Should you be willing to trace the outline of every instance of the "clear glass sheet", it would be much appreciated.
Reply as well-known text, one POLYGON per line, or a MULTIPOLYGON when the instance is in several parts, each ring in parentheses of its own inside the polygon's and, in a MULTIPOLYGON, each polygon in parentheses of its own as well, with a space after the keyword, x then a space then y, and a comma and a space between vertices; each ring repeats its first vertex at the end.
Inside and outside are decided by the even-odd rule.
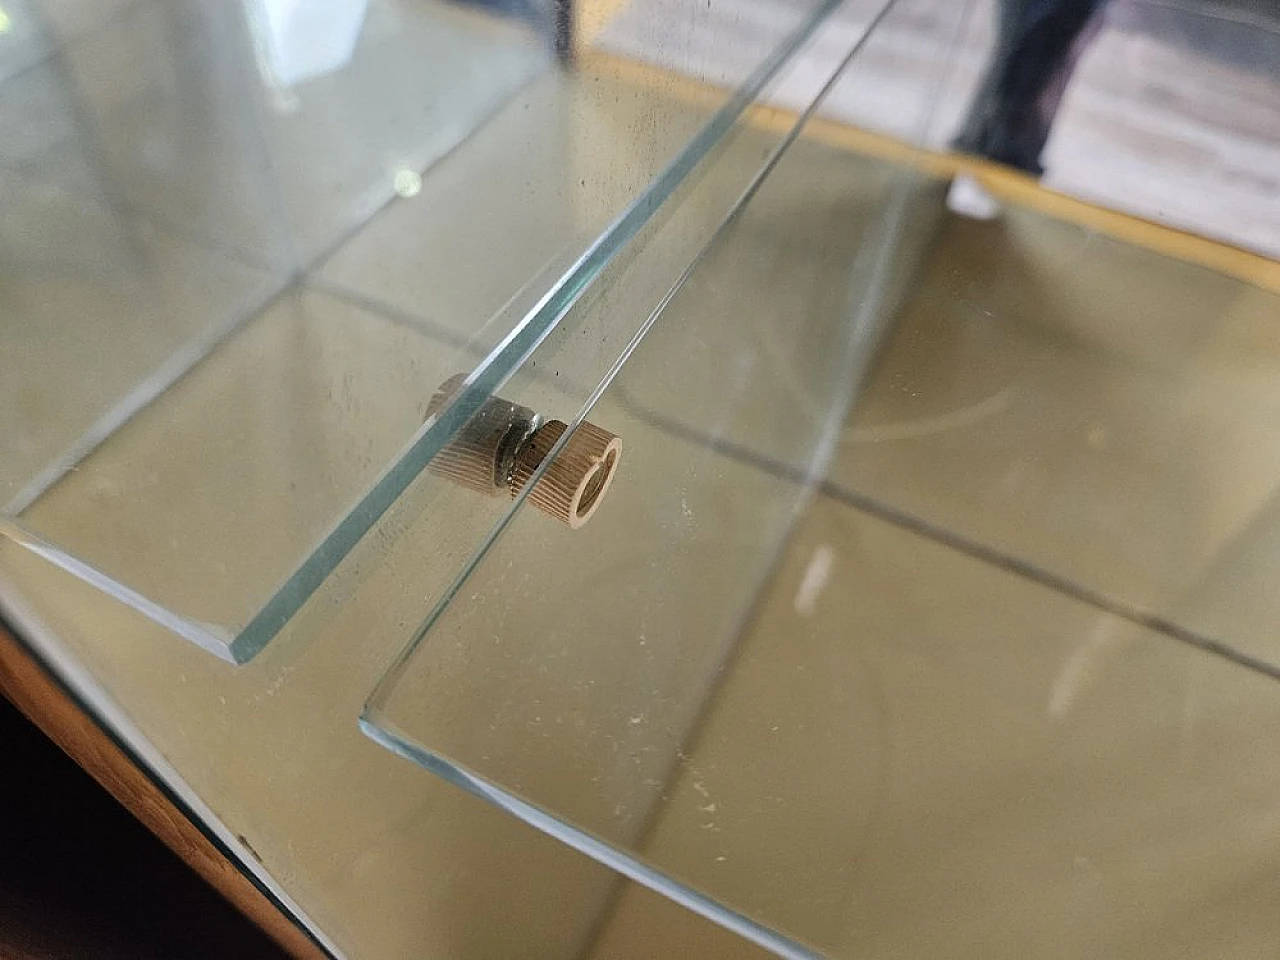
MULTIPOLYGON (((633 848, 641 863, 801 940, 813 955, 851 960, 867 956, 1021 958, 1030 956, 1239 957, 1267 951, 1277 936, 1275 860, 1280 844, 1273 813, 1280 772, 1272 751, 1280 720, 1276 681, 1057 592, 831 498, 822 498, 805 519, 689 735, 663 779, 659 800, 633 848)), ((591 960, 640 960, 689 952, 717 960, 764 958, 735 935, 710 933, 689 913, 622 884, 590 952, 591 960)), ((652 740, 636 730, 613 751, 596 751, 590 777, 607 779, 652 740)))
MULTIPOLYGON (((801 134, 713 241, 598 387, 578 381, 584 403, 578 414, 621 436, 624 452, 613 486, 595 518, 579 531, 558 528, 526 504, 509 513, 371 699, 363 723, 377 741, 761 943, 798 956, 806 930, 777 931, 767 909, 748 916, 715 886, 689 886, 639 849, 646 827, 662 804, 670 775, 730 660, 741 632, 831 451, 845 407, 941 211, 938 183, 907 170, 801 134), (680 416, 667 415, 641 398, 676 397, 680 416)), ((572 386, 585 366, 561 362, 566 347, 550 341, 524 368, 530 386, 514 379, 512 400, 528 404, 538 376, 566 374, 572 386)), ((857 57, 832 88, 860 80, 857 57)))
MULTIPOLYGON (((236 6, 192 0, 178 4, 123 4, 64 36, 51 29, 40 7, 15 7, 9 15, 26 52, 0 88, 5 178, 7 296, 3 358, 6 535, 221 656, 241 662, 258 651, 315 591, 488 391, 501 384, 692 176, 701 177, 752 104, 839 4, 833 0, 789 4, 769 25, 766 44, 743 84, 728 88, 713 67, 666 75, 597 51, 588 29, 573 31, 549 9, 383 1, 301 5, 271 0, 236 6), (478 371, 457 412, 423 427, 427 402, 448 375, 478 371)), ((770 147, 740 144, 727 162, 740 172, 703 191, 681 230, 691 238, 715 226, 770 147)), ((628 9, 632 33, 665 37, 673 16, 693 24, 710 15, 697 4, 680 12, 628 9)), ((678 272, 698 242, 673 245, 669 267, 678 272)))
MULTIPOLYGON (((1013 208, 996 225, 951 219, 930 235, 930 255, 916 261, 910 242, 893 249, 911 290, 853 414, 822 496, 798 539, 783 551, 790 519, 801 505, 841 370, 852 371, 830 303, 798 291, 839 288, 840 236, 857 247, 842 172, 856 169, 848 154, 828 168, 808 137, 799 141, 699 264, 587 416, 623 436, 628 452, 607 504, 585 530, 558 536, 535 511, 521 509, 440 607, 370 701, 364 727, 381 744, 770 950, 789 956, 942 955, 954 934, 985 956, 1001 952, 994 933, 1015 924, 1028 951, 1122 952, 1135 942, 1159 957, 1180 941, 1143 917, 1188 902, 1217 935, 1171 925, 1207 952, 1266 936, 1257 905, 1228 904, 1217 883, 1249 883, 1264 855, 1204 863, 1205 830, 1236 851, 1273 836, 1257 830, 1258 800, 1275 784, 1274 764, 1259 765, 1257 729, 1273 725, 1274 605, 1259 585, 1274 567, 1273 448, 1267 416, 1249 411, 1272 351, 1259 350, 1275 294, 1200 265, 1220 259, 1242 277, 1275 278, 1260 259, 1039 193, 1035 201, 1102 231, 1013 208), (1165 862, 1183 865, 1185 882, 1161 874, 1165 862), (788 209, 807 211, 794 234, 788 209)), ((1262 39, 1241 44, 1240 23, 1179 13, 1193 39, 1189 68, 1257 75, 1262 39)), ((859 68, 878 76, 911 29, 891 14, 819 111, 839 118, 857 103, 859 68)), ((626 935, 656 912, 630 893, 618 900, 597 944, 598 956, 624 955, 626 935)), ((892 154, 892 143, 818 122, 812 136, 892 154)), ((1078 103, 1052 145, 1066 172, 1080 125, 1078 103)), ((1179 167, 1162 160, 1146 196, 1177 189, 1179 167)))
POLYGON ((1280 28, 1274 15, 1253 4, 1112 4, 1072 79, 1046 150, 1043 185, 1009 190, 1010 204, 995 224, 953 218, 939 234, 937 252, 917 279, 917 297, 887 345, 877 377, 867 385, 829 478, 832 488, 926 526, 949 531, 957 542, 1117 612, 1274 672, 1280 664, 1280 599, 1270 587, 1280 568, 1274 547, 1280 540, 1276 325, 1280 305, 1280 202, 1272 172, 1280 168, 1280 28), (1140 215, 1115 218, 1112 208, 1140 215))
MULTIPOLYGON (((842 956, 1123 956, 1155 959, 1266 956, 1280 939, 1275 688, 1275 537, 1276 412, 1275 264, 1101 211, 986 169, 1008 203, 1000 223, 938 222, 942 184, 910 210, 932 245, 914 270, 909 241, 890 246, 905 307, 884 335, 819 496, 792 537, 779 513, 798 509, 815 468, 816 420, 842 364, 829 349, 850 267, 884 212, 892 173, 863 154, 915 161, 948 176, 960 159, 926 155, 817 117, 798 146, 817 148, 791 196, 763 187, 752 202, 770 204, 729 258, 709 252, 589 414, 626 442, 617 484, 587 528, 573 533, 524 508, 454 599, 492 601, 424 637, 389 702, 402 732, 423 733, 601 828, 592 852, 723 918, 732 912, 778 949, 842 956), (530 752, 528 764, 501 743, 493 724, 530 752), (451 689, 420 673, 438 663, 451 689), (654 756, 677 743, 667 774, 654 756), (1187 649, 1190 639, 1235 659, 1187 649)), ((248 664, 223 662, 8 540, 0 540, 2 615, 255 877, 340 954, 374 960, 432 957, 634 960, 690 955, 738 960, 760 953, 521 822, 377 746, 354 723, 371 689, 511 505, 477 498, 424 471, 317 596, 248 664)), ((79 487, 76 536, 129 532, 135 551, 163 549, 165 526, 185 521, 206 540, 210 565, 171 563, 165 588, 199 599, 225 576, 271 577, 282 563, 268 544, 314 544, 310 520, 371 480, 420 422, 438 379, 474 367, 502 332, 470 339, 555 252, 569 232, 527 233, 564 205, 499 203, 531 214, 512 233, 440 193, 446 157, 415 196, 436 210, 399 234, 405 247, 434 221, 475 224, 450 260, 410 255, 360 292, 315 278, 275 300, 160 403, 138 413, 100 485, 79 487), (151 491, 166 470, 181 478, 171 510, 151 491), (89 508, 90 493, 117 507, 136 497, 136 515, 89 508), (217 437, 207 461, 183 437, 217 437), (529 235, 533 252, 494 257, 529 235)), ((634 339, 795 118, 752 108, 704 178, 694 176, 498 392, 571 421, 634 339)), ((1227 130, 1219 164, 1195 150, 1172 154, 1210 179, 1193 199, 1232 185, 1262 219, 1274 198, 1250 160, 1262 136, 1229 142, 1236 120, 1267 126, 1268 98, 1197 82, 1204 46, 1133 34, 1122 39, 1157 59, 1087 56, 1079 79, 1123 65, 1137 132, 1156 111, 1227 130), (1176 100, 1140 80, 1149 62, 1180 80, 1176 100)), ((895 42, 821 107, 892 97, 894 68, 931 59, 933 22, 951 7, 913 2, 876 32, 895 42)), ((564 187, 623 182, 649 138, 671 130, 637 93, 626 121, 585 125, 615 147, 594 167, 564 166, 564 187)), ((618 65, 601 105, 621 109, 627 77, 723 102, 725 93, 618 65)), ((87 347, 82 388, 118 365, 108 337, 87 347)), ((580 191, 562 223, 590 228, 608 217, 580 191)), ((582 846, 593 841, 534 807, 517 811, 582 846)), ((553 141, 534 123, 511 142, 525 158, 553 141)), ((77 226, 42 244, 74 255, 77 226)), ((1051 149, 1070 147, 1075 98, 1051 149)), ((1121 123, 1112 146, 1149 143, 1121 123)), ((467 781, 510 807, 516 792, 467 781)), ((811 49, 848 50, 823 29, 811 49)), ((523 117, 537 107, 517 94, 507 104, 523 117)), ((573 261, 551 263, 543 289, 573 261)), ((1154 161, 1143 185, 1163 190, 1154 161)))

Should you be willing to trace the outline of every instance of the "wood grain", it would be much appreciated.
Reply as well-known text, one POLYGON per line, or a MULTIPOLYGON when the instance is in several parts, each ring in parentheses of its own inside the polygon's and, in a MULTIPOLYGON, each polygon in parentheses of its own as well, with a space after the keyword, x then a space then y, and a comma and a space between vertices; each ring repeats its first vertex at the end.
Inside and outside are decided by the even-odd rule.
POLYGON ((0 625, 0 692, 91 776, 209 884, 289 953, 300 960, 320 960, 328 956, 294 921, 277 907, 164 793, 31 656, 17 640, 0 625))

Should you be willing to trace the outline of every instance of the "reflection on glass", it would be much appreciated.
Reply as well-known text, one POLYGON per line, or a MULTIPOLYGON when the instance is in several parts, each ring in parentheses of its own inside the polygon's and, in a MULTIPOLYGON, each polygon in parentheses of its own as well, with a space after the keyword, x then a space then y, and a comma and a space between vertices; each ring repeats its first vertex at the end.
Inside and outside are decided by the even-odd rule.
POLYGON ((296 0, 253 0, 248 7, 248 17, 261 57, 260 65, 273 81, 284 88, 340 69, 350 61, 368 9, 368 0, 327 0, 317 3, 303 3, 296 0))

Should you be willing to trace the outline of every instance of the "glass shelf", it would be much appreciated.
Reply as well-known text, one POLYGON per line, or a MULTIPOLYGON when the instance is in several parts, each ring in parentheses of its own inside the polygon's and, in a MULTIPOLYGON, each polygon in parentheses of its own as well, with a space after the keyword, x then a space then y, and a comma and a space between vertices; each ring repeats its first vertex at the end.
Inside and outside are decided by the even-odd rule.
MULTIPOLYGON (((1278 767, 1266 758, 1276 727, 1272 601, 1255 572, 1273 568, 1274 470, 1257 467, 1251 495, 1237 497, 1198 477, 1244 461, 1216 453, 1257 429, 1245 366, 1274 294, 1199 267, 1183 245, 1156 252, 1174 234, 1146 224, 1152 247, 1122 242, 1091 208, 1087 228, 1011 207, 997 226, 955 218, 938 228, 939 186, 840 148, 829 126, 807 127, 653 317, 645 335, 603 379, 555 402, 623 437, 625 454, 607 502, 588 526, 572 534, 518 503, 504 514, 367 702, 364 732, 387 749, 776 954, 787 957, 1080 955, 1221 953, 1254 937, 1249 911, 1268 899, 1255 879, 1266 874, 1278 767), (875 372, 831 476, 823 477, 830 439, 873 356, 875 372), (909 300, 886 352, 876 353, 884 325, 900 298, 909 300), (912 271, 927 244, 927 270, 912 271)), ((703 934, 620 885, 591 955, 611 956, 615 928, 638 955, 703 934)), ((580 372, 555 341, 533 355, 526 369, 580 372)), ((1197 23, 1190 36, 1231 38, 1238 26, 1197 23)), ((859 92, 857 57, 841 82, 845 109, 859 92)), ((1041 209, 1062 210, 1062 197, 1040 190, 1041 209)))
MULTIPOLYGON (((873 356, 882 331, 941 215, 941 184, 904 166, 853 153, 826 129, 795 128, 738 208, 668 292, 639 326, 611 363, 587 362, 576 341, 633 329, 608 310, 637 299, 604 286, 578 306, 559 336, 549 338, 502 390, 513 402, 590 421, 621 437, 624 451, 608 498, 588 525, 572 532, 518 501, 495 512, 491 531, 370 699, 361 722, 367 734, 390 750, 486 799, 613 867, 785 956, 810 956, 807 931, 777 923, 705 877, 691 878, 646 848, 646 836, 667 808, 673 786, 692 761, 689 751, 734 667, 743 631, 783 557, 823 471, 854 391, 873 356)), ((855 97, 861 81, 857 49, 820 92, 855 97)), ((917 136, 929 125, 933 97, 914 100, 917 136)), ((647 252, 669 249, 659 238, 647 252)))
MULTIPOLYGON (((320 588, 406 491, 416 491, 406 515, 439 497, 419 475, 436 452, 566 321, 587 309, 598 287, 631 297, 647 312, 706 242, 783 136, 750 120, 762 100, 815 97, 822 82, 789 69, 795 55, 832 29, 864 30, 880 5, 849 0, 806 0, 772 13, 752 54, 722 64, 702 33, 721 11, 649 1, 566 25, 523 7, 384 0, 327 3, 312 22, 290 21, 278 2, 234 6, 193 0, 123 5, 68 35, 43 21, 36 6, 14 8, 12 37, 31 38, 0 86, 0 128, 23 132, 0 147, 22 209, 4 222, 10 296, 1 382, 11 418, 0 421, 8 455, 0 481, 0 533, 226 660, 251 659, 320 588), (436 386, 459 371, 469 376, 451 406, 423 422, 436 386), (622 56, 628 46, 665 50, 682 63, 679 75, 622 56)), ((591 361, 608 366, 637 329, 627 319, 602 334, 591 361)), ((470 509, 458 544, 480 542, 495 517, 470 509)), ((832 70, 849 45, 816 55, 832 70)), ((370 562, 390 532, 361 554, 370 562)))

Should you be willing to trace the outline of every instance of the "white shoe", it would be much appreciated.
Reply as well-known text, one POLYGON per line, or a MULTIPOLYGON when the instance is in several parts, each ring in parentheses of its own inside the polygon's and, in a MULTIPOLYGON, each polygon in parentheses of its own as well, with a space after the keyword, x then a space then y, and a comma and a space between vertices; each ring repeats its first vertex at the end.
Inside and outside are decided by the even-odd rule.
POLYGON ((955 177, 949 189, 946 199, 946 206, 953 213, 971 219, 985 221, 993 220, 1001 214, 1002 207, 1000 202, 982 186, 978 180, 968 174, 960 174, 955 177))

